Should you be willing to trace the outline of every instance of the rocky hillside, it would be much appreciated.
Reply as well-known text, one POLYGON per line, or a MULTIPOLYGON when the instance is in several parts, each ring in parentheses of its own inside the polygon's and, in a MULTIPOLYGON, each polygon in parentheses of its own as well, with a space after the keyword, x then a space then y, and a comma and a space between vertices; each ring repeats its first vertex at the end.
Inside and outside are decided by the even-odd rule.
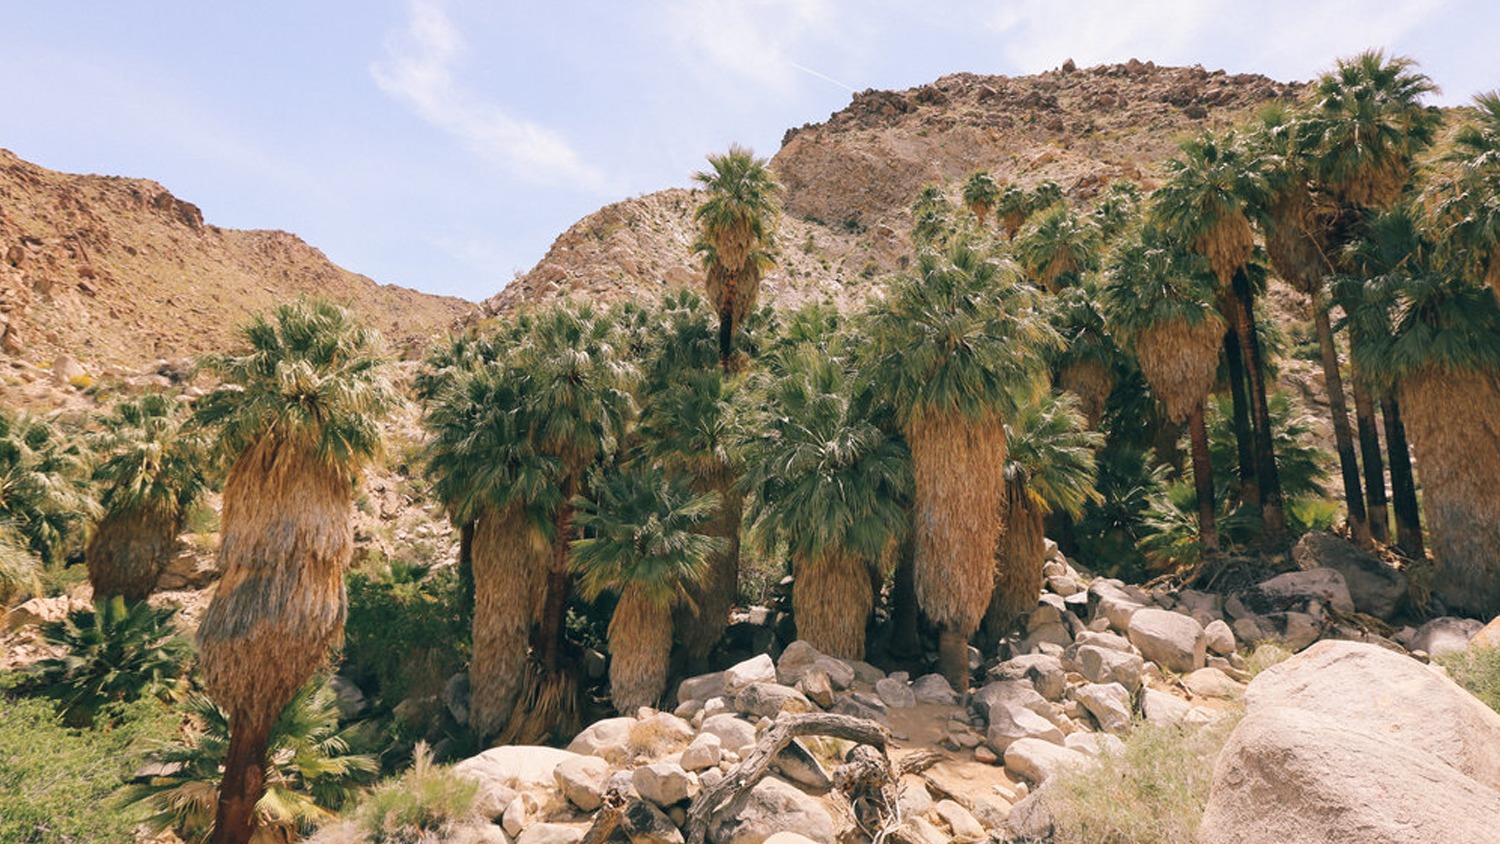
MULTIPOLYGON (((1134 61, 1079 70, 1071 65, 1025 78, 955 74, 904 92, 865 90, 826 122, 789 130, 771 163, 785 188, 779 264, 766 278, 762 294, 773 303, 794 306, 813 300, 855 306, 875 289, 872 279, 899 266, 910 251, 908 206, 926 182, 955 183, 980 167, 1028 187, 1049 179, 1061 184, 1070 200, 1084 204, 1112 181, 1130 180, 1149 190, 1180 137, 1245 121, 1268 102, 1299 97, 1305 88, 1258 76, 1190 68, 1170 68, 1134 61)), ((520 304, 571 295, 600 302, 666 289, 699 285, 699 273, 691 253, 696 192, 674 189, 626 200, 589 215, 560 236, 540 263, 481 305, 485 316, 504 312, 520 304)))
POLYGON ((225 347, 248 315, 302 294, 314 294, 344 303, 396 343, 425 339, 472 308, 468 302, 381 284, 333 265, 322 253, 291 234, 278 231, 237 231, 206 224, 199 209, 153 181, 104 176, 64 174, 39 167, 0 149, 0 353, 9 358, 47 363, 65 352, 95 371, 110 366, 136 367, 159 358, 181 357, 225 347))

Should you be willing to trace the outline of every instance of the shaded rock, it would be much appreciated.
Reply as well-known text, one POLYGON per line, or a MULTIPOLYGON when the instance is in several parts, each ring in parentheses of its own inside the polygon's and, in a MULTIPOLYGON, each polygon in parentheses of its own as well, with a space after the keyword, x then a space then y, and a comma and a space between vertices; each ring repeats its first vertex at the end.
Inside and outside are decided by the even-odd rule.
POLYGON ((826 674, 834 690, 846 690, 856 679, 855 669, 843 661, 822 653, 803 640, 797 640, 786 647, 776 665, 776 681, 785 686, 796 686, 808 671, 816 669, 826 674))
POLYGON ((906 682, 892 677, 885 677, 874 684, 875 692, 883 703, 891 708, 907 708, 915 705, 917 701, 915 693, 906 682))
POLYGON ((1060 700, 1066 688, 1066 673, 1059 657, 1045 654, 1032 654, 1019 656, 998 664, 989 670, 988 678, 993 681, 1018 680, 1029 681, 1039 694, 1050 700, 1060 700))
POLYGON ((767 776, 715 815, 710 822, 709 840, 717 844, 760 844, 776 832, 791 829, 819 844, 835 844, 833 819, 819 801, 778 778, 767 776))
POLYGON ((1233 631, 1229 625, 1221 619, 1215 619, 1204 627, 1208 652, 1226 657, 1237 650, 1236 640, 1233 631))
POLYGON ((1061 745, 1034 738, 1026 738, 1014 742, 1008 746, 1004 754, 1005 767, 1012 772, 1036 784, 1040 784, 1059 771, 1069 767, 1088 763, 1089 757, 1061 745))
POLYGON ((720 671, 688 678, 679 683, 678 696, 678 701, 695 700, 706 700, 723 695, 725 690, 725 672, 720 671))
POLYGON ((629 837, 631 844, 683 844, 684 838, 677 825, 664 813, 653 804, 644 800, 632 800, 627 803, 623 810, 622 826, 629 837))
POLYGON ((687 799, 696 784, 696 780, 678 764, 662 762, 637 767, 632 774, 632 785, 641 797, 663 807, 669 806, 687 799))
POLYGON ((1324 567, 1282 574, 1260 583, 1257 588, 1270 598, 1285 600, 1316 599, 1341 612, 1349 613, 1354 611, 1354 604, 1343 575, 1337 570, 1324 567))
POLYGON ((1263 621, 1270 625, 1276 633, 1272 638, 1279 638, 1283 647, 1292 652, 1300 651, 1318 640, 1323 635, 1323 625, 1314 617, 1306 613, 1299 612, 1272 613, 1262 617, 1263 621))
POLYGON ((889 727, 889 720, 887 716, 887 707, 881 699, 873 695, 858 692, 841 696, 836 700, 831 712, 872 720, 889 727))
POLYGON ((826 709, 832 706, 834 701, 834 689, 828 674, 821 669, 817 667, 810 669, 797 680, 795 688, 806 697, 819 707, 826 709))
POLYGON ((1500 820, 1500 717, 1439 673, 1411 659, 1369 644, 1327 640, 1259 675, 1246 691, 1247 713, 1219 756, 1200 834, 1203 844, 1297 844, 1301 842, 1435 842, 1492 840, 1500 820))
POLYGON ((602 759, 590 756, 582 756, 559 763, 554 770, 554 778, 558 789, 566 799, 587 813, 593 811, 601 805, 604 781, 609 772, 607 763, 602 759))
POLYGON ((775 718, 780 712, 805 713, 815 710, 813 704, 803 694, 792 688, 774 683, 757 682, 744 687, 735 697, 734 703, 735 709, 743 713, 763 717, 775 718))
POLYGON ((951 840, 957 842, 972 842, 984 840, 986 836, 984 828, 970 812, 957 802, 945 799, 937 803, 934 810, 939 817, 948 824, 952 835, 951 840))
POLYGON ((833 785, 830 775, 819 761, 799 739, 793 739, 773 760, 772 767, 788 780, 819 793, 828 791, 833 785))
POLYGON ((1028 631, 1027 635, 1016 646, 1021 653, 1032 653, 1044 651, 1046 646, 1055 646, 1059 648, 1064 648, 1073 642, 1073 638, 1068 625, 1060 621, 1044 624, 1028 631))
POLYGON ((1130 642, 1148 659, 1170 671, 1187 672, 1205 666, 1207 638, 1200 624, 1190 617, 1166 610, 1147 608, 1133 614, 1128 629, 1130 642))
POLYGON ((1305 534, 1291 552, 1293 559, 1301 569, 1329 568, 1338 571, 1342 575, 1354 606, 1358 611, 1389 621, 1399 609, 1408 591, 1408 583, 1405 573, 1387 564, 1381 559, 1361 550, 1346 540, 1324 531, 1305 534))
POLYGON ((940 674, 933 673, 920 677, 912 683, 912 691, 918 703, 942 705, 956 705, 958 701, 958 696, 948 680, 940 674))
POLYGON ((1485 626, 1480 622, 1473 619, 1450 617, 1441 617, 1427 622, 1417 629, 1407 645, 1412 650, 1420 650, 1434 656, 1462 651, 1468 648, 1470 639, 1477 634, 1485 626))
POLYGON ((1129 727, 1131 716, 1131 701, 1130 692, 1121 684, 1112 682, 1107 684, 1091 683, 1079 687, 1072 692, 1073 696, 1084 706, 1106 732, 1114 733, 1124 731, 1129 727))

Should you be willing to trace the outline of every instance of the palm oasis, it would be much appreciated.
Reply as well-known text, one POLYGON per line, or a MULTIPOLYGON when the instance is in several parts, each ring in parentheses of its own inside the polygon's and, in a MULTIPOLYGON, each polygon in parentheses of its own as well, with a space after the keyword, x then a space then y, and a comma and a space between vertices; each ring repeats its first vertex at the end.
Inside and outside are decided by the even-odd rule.
MULTIPOLYGON (((1328 638, 1353 638, 1437 656, 1429 629, 1474 631, 1500 614, 1500 212, 1500 93, 1448 111, 1425 104, 1435 87, 1412 59, 1371 51, 1337 61, 1314 83, 1250 97, 1257 108, 1183 120, 1162 160, 1077 173, 1047 166, 1109 134, 1091 123, 1041 157, 1002 156, 977 141, 947 166, 811 182, 790 153, 823 156, 835 136, 797 129, 773 160, 735 144, 637 218, 614 209, 558 242, 654 274, 648 288, 611 269, 591 285, 553 265, 545 283, 402 348, 365 326, 355 302, 301 297, 253 317, 230 348, 158 379, 63 385, 89 410, 46 414, 0 405, 0 601, 34 636, 0 676, 0 699, 27 724, 118 749, 70 799, 105 801, 97 817, 49 826, 47 795, 26 784, 0 800, 0 838, 8 840, 354 841, 527 840, 533 829, 572 824, 565 840, 764 841, 735 811, 768 772, 848 809, 847 840, 922 840, 913 829, 962 838, 963 815, 882 797, 904 765, 977 825, 1004 830, 1005 816, 946 780, 938 758, 982 766, 1009 805, 1043 780, 1012 748, 1041 744, 1121 762, 1162 737, 1160 707, 1181 705, 1169 739, 1213 773, 1188 719, 1214 671, 1236 700, 1262 663, 1328 638), (545 744, 589 759, 551 763, 538 785, 484 765, 545 744), (1158 613, 1198 635, 1175 657, 1131 619, 1158 613), (1306 574, 1325 578, 1321 592, 1276 591, 1306 574), (885 217, 847 204, 886 195, 885 217), (924 740, 911 712, 943 725, 924 740)), ((967 96, 980 105, 1012 95, 948 76, 902 100, 859 95, 843 120, 862 132, 967 96)), ((1125 79, 1163 71, 1126 66, 1051 72, 1047 91, 1083 90, 1102 114, 1125 79)), ((1081 803, 1079 781, 1056 789, 1084 825, 1057 817, 1052 840, 1189 841, 1161 831, 1088 838, 1094 816, 1129 808, 1081 803)), ((902 140, 965 135, 952 112, 902 140)), ((1184 790, 1194 825, 1208 803, 1208 775, 1184 790)), ((0 759, 0 784, 22 780, 0 759)))

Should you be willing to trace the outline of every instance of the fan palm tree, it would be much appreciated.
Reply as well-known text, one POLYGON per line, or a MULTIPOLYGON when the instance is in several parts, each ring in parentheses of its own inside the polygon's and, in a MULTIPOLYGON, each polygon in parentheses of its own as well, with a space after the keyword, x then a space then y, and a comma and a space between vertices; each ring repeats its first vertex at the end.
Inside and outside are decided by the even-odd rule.
POLYGON ((754 309, 763 272, 772 264, 779 204, 777 194, 780 188, 765 159, 756 158, 751 150, 733 144, 725 155, 709 155, 710 171, 695 173, 693 178, 705 188, 708 197, 694 213, 701 232, 694 249, 702 255, 707 295, 719 316, 719 339, 721 366, 728 371, 736 327, 754 309))
POLYGON ((716 493, 696 493, 684 480, 671 480, 651 466, 638 464, 622 471, 607 473, 588 497, 578 501, 578 526, 582 537, 573 541, 573 567, 579 575, 580 591, 587 600, 596 600, 607 591, 620 595, 608 628, 611 697, 618 712, 629 714, 644 706, 656 706, 665 690, 673 636, 672 605, 687 598, 685 586, 707 576, 710 557, 724 541, 703 532, 716 516, 719 506, 716 493))
POLYGON ((1362 271, 1346 280, 1365 289, 1361 305, 1350 305, 1353 328, 1364 326, 1352 348, 1356 365, 1381 388, 1397 391, 1420 468, 1432 550, 1438 564, 1431 589, 1450 610, 1488 618, 1500 612, 1500 565, 1493 550, 1500 545, 1500 494, 1490 479, 1500 467, 1500 319, 1500 307, 1487 289, 1454 269, 1431 263, 1432 245, 1418 230, 1414 214, 1400 208, 1371 220, 1362 238, 1350 246, 1350 264, 1362 271), (1454 425, 1454 418, 1468 420, 1465 426, 1454 425))
POLYGON ((979 170, 970 175, 963 185, 962 196, 964 204, 976 218, 979 228, 983 229, 989 214, 997 204, 1003 190, 987 170, 979 170))
POLYGON ((100 500, 104 513, 84 551, 95 598, 119 595, 132 602, 143 600, 150 594, 172 552, 188 514, 206 488, 204 453, 200 437, 182 429, 185 407, 176 399, 158 393, 118 403, 111 415, 102 420, 105 432, 94 440, 94 452, 102 457, 92 476, 103 488, 100 500))
POLYGON ((87 493, 85 482, 87 473, 79 448, 51 424, 23 413, 15 413, 0 407, 0 521, 22 546, 48 566, 60 562, 81 521, 97 512, 97 504, 87 493))
POLYGON ((1014 183, 1007 183, 997 198, 994 208, 1000 224, 1006 235, 1007 241, 1013 241, 1034 209, 1031 196, 1023 189, 1014 183))
POLYGON ((982 620, 993 587, 994 551, 1002 528, 1001 512, 1005 491, 1005 420, 1043 387, 1045 353, 1057 344, 1056 335, 1037 314, 1037 293, 1023 282, 1007 278, 1000 264, 959 243, 945 254, 924 253, 918 259, 915 273, 896 282, 888 299, 871 315, 872 360, 867 368, 870 387, 891 407, 913 454, 915 586, 920 605, 939 628, 941 671, 956 688, 968 688, 967 642, 982 620))
POLYGON ((911 209, 913 218, 912 237, 915 243, 933 248, 941 248, 952 234, 955 228, 952 204, 944 193, 941 187, 935 184, 927 184, 921 190, 911 209))
POLYGON ((1121 354, 1109 332, 1101 307, 1097 279, 1086 276, 1080 284, 1064 289, 1056 295, 1052 309, 1052 321, 1063 341, 1063 349, 1053 363, 1057 376, 1057 385, 1075 396, 1088 428, 1097 430, 1115 383, 1115 370, 1121 354))
POLYGON ((40 563, 27 549, 23 541, 4 525, 0 525, 0 608, 8 608, 16 602, 40 591, 40 563))
POLYGON ((1482 278, 1500 297, 1500 89, 1474 96, 1474 117, 1457 131, 1448 159, 1459 167, 1458 175, 1439 185, 1436 192, 1439 198, 1436 217, 1443 229, 1443 243, 1455 253, 1454 264, 1460 266, 1473 277, 1482 278))
POLYGON ((267 741, 277 716, 340 641, 346 608, 342 574, 352 555, 355 482, 362 468, 380 452, 381 436, 377 422, 395 402, 373 332, 358 327, 345 310, 324 302, 301 301, 279 306, 270 317, 257 317, 243 332, 249 348, 240 354, 208 358, 206 368, 222 376, 224 384, 199 400, 194 421, 215 432, 214 451, 230 465, 223 494, 219 585, 200 623, 197 640, 205 687, 230 716, 231 736, 213 841, 247 842, 254 824, 254 808, 264 794, 267 741))
POLYGON ((989 634, 998 638, 1020 616, 1034 609, 1041 592, 1045 518, 1053 512, 1063 512, 1077 518, 1086 502, 1102 500, 1093 485, 1096 472, 1094 452, 1103 445, 1104 436, 1088 430, 1072 396, 1047 393, 1025 408, 1007 425, 1008 455, 1006 469, 1005 530, 996 553, 995 586, 983 625, 989 634))
POLYGON ((1148 381, 1173 421, 1188 422, 1195 489, 1197 494, 1199 540, 1205 551, 1218 548, 1213 482, 1203 406, 1216 380, 1219 355, 1226 326, 1215 306, 1216 295, 1202 265, 1153 228, 1147 226, 1136 241, 1127 244, 1114 256, 1102 296, 1111 332, 1134 353, 1148 381))
POLYGON ((1064 204, 1057 204, 1039 214, 1023 233, 1016 246, 1017 257, 1035 284, 1054 293, 1074 280, 1078 275, 1092 267, 1097 257, 1099 233, 1091 221, 1074 213, 1064 204))
POLYGON ((794 612, 799 637, 820 651, 841 658, 859 660, 865 657, 865 631, 875 598, 870 574, 903 537, 911 485, 909 456, 904 446, 862 413, 851 392, 852 384, 841 363, 809 343, 790 353, 765 386, 759 439, 754 447, 752 517, 768 555, 784 547, 792 559, 794 612))
POLYGON ((1219 138, 1207 133, 1181 143, 1179 156, 1166 162, 1169 180, 1152 195, 1150 215, 1155 223, 1170 232, 1171 236, 1205 257, 1219 283, 1220 293, 1239 342, 1243 366, 1248 378, 1256 451, 1256 469, 1264 532, 1272 540, 1285 534, 1285 515, 1276 466, 1260 354, 1253 320, 1253 298, 1243 270, 1253 256, 1255 244, 1252 221, 1270 197, 1263 173, 1232 130, 1219 138))

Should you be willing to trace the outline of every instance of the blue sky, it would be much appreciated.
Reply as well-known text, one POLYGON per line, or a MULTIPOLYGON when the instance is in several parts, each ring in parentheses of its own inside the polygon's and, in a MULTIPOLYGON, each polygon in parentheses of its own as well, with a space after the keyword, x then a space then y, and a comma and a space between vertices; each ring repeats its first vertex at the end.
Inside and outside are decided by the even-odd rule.
POLYGON ((231 228, 273 228, 294 231, 342 266, 384 282, 481 300, 533 265, 564 228, 607 202, 687 183, 706 155, 738 141, 770 156, 787 128, 821 120, 845 105, 854 89, 911 87, 954 71, 1023 75, 1055 67, 1070 56, 1081 66, 1138 58, 1298 80, 1312 78, 1339 57, 1374 45, 1414 57, 1444 90, 1438 102, 1459 105, 1475 92, 1500 87, 1500 5, 1488 0, 1112 0, 926 0, 750 0, 535 2, 460 0, 259 0, 255 3, 89 0, 7 2, 0 34, 0 146, 51 169, 151 178, 202 208, 208 222, 231 228))

